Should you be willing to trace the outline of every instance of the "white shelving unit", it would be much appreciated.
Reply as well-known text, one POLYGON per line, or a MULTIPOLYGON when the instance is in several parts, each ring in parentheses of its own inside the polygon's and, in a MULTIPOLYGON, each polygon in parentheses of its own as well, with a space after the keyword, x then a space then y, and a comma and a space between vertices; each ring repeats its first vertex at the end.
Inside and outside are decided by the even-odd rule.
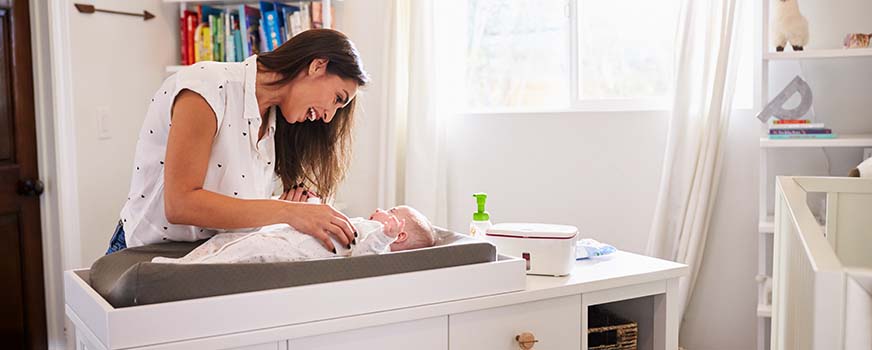
MULTIPOLYGON (((255 5, 259 3, 259 0, 163 0, 164 3, 174 3, 179 4, 180 12, 180 17, 188 7, 190 5, 206 4, 212 6, 234 5, 245 4, 251 4, 255 5)), ((332 6, 332 0, 314 0, 322 3, 322 18, 324 27, 329 28, 333 27, 332 14, 330 10, 332 6)), ((165 72, 168 74, 172 74, 186 67, 185 65, 172 65, 166 67, 165 72)), ((292 2, 294 1, 286 0, 283 2, 292 2)))
POLYGON ((872 56, 872 49, 867 48, 865 49, 823 49, 809 50, 797 52, 790 51, 778 52, 768 52, 763 55, 764 60, 795 60, 818 59, 832 59, 858 57, 868 56, 872 56))
POLYGON ((839 135, 833 139, 784 139, 774 140, 764 137, 760 137, 760 148, 825 148, 848 147, 872 147, 872 134, 848 134, 846 135, 839 135))
MULTIPOLYGON (((772 245, 774 238, 774 216, 769 211, 768 186, 774 186, 774 178, 768 173, 767 160, 770 151, 788 148, 857 148, 872 147, 872 134, 845 134, 833 139, 799 139, 773 140, 768 138, 768 131, 765 125, 761 128, 759 159, 759 207, 758 236, 758 274, 771 277, 772 245)), ((758 38, 762 40, 757 56, 759 60, 755 72, 759 78, 756 88, 755 110, 760 111, 769 100, 770 65, 786 61, 809 60, 835 60, 872 58, 872 49, 808 49, 794 53, 789 47, 783 52, 773 52, 774 48, 770 47, 769 34, 770 4, 776 0, 762 0, 759 9, 760 31, 758 38)), ((767 303, 764 291, 764 281, 758 284, 758 303, 756 311, 758 316, 758 350, 770 349, 771 304, 767 303)))

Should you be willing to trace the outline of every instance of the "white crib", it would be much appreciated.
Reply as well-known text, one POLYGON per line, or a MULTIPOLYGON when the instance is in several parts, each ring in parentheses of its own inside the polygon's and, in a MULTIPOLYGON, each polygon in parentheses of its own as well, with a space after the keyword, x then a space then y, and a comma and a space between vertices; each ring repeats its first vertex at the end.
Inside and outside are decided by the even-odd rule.
POLYGON ((772 349, 821 349, 872 349, 872 179, 819 177, 778 177, 776 190, 773 274, 772 349), (810 193, 825 193, 826 202, 825 225, 821 225, 812 212, 808 199, 810 193))

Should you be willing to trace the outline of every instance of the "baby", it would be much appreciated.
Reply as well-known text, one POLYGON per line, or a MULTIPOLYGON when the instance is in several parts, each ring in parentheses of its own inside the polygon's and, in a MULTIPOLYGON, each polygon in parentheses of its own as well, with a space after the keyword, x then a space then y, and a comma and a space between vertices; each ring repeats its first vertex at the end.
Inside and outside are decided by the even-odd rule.
POLYGON ((343 247, 334 239, 335 253, 329 251, 315 238, 297 231, 287 224, 280 224, 263 227, 255 232, 227 232, 217 234, 182 258, 175 259, 160 257, 153 258, 152 262, 161 263, 196 264, 219 263, 252 263, 285 262, 360 255, 378 254, 390 251, 399 251, 433 246, 435 242, 434 230, 428 219, 415 209, 407 206, 397 206, 386 211, 377 208, 369 219, 357 218, 350 219, 358 234, 350 249, 343 247))

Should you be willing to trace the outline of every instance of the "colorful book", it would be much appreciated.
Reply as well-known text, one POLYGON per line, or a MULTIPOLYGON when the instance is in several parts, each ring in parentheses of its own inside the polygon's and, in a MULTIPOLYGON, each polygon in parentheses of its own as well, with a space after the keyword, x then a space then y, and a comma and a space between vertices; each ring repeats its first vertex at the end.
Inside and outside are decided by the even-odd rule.
POLYGON ((275 10, 263 12, 265 29, 264 29, 267 39, 267 50, 271 51, 275 49, 282 44, 281 43, 280 31, 278 25, 278 15, 275 10))
POLYGON ((196 56, 195 58, 196 62, 203 61, 212 61, 213 59, 212 34, 208 23, 201 23, 198 26, 195 32, 195 42, 197 46, 195 52, 196 56))
POLYGON ((199 17, 202 23, 208 23, 209 16, 220 16, 224 11, 221 9, 206 5, 199 5, 198 7, 199 17))
POLYGON ((213 61, 224 61, 224 49, 223 40, 224 36, 222 15, 209 15, 208 23, 211 30, 212 51, 213 61))
POLYGON ((803 123, 799 124, 773 124, 769 125, 769 130, 793 129, 820 129, 825 128, 824 123, 803 123))
POLYGON ((273 2, 265 1, 259 1, 259 7, 262 15, 261 22, 261 28, 264 32, 265 46, 266 51, 271 51, 278 46, 279 40, 279 35, 277 27, 277 21, 276 16, 278 15, 275 8, 275 4, 273 2))
POLYGON ((286 20, 289 15, 300 10, 300 7, 285 4, 278 2, 273 3, 278 16, 278 28, 281 38, 279 43, 283 43, 290 38, 287 31, 289 24, 286 20))
POLYGON ((267 46, 267 42, 265 30, 264 20, 262 17, 259 21, 258 31, 259 41, 259 52, 266 52, 268 51, 267 46))
POLYGON ((196 62, 196 49, 195 36, 200 20, 197 12, 191 11, 185 11, 184 16, 186 24, 186 39, 184 44, 187 55, 187 61, 181 62, 185 65, 189 65, 196 62))
POLYGON ((832 130, 827 128, 820 128, 816 129, 784 129, 770 130, 769 133, 771 135, 795 135, 818 134, 832 134, 832 130))
POLYGON ((784 119, 786 120, 776 120, 771 123, 776 124, 803 124, 810 123, 810 120, 804 119, 792 120, 788 120, 784 119))
POLYGON ((240 21, 240 28, 243 53, 243 59, 260 52, 260 44, 259 23, 261 15, 259 9, 244 5, 239 5, 240 21))
POLYGON ((299 28, 298 18, 296 21, 294 18, 299 16, 300 11, 299 7, 293 6, 295 7, 283 7, 282 19, 284 23, 283 29, 283 42, 288 40, 296 34, 295 27, 299 28))
POLYGON ((298 34, 300 32, 312 29, 311 5, 311 2, 305 2, 300 4, 301 9, 299 14, 301 27, 299 32, 294 34, 298 34))
POLYGON ((187 25, 185 16, 183 12, 180 16, 179 20, 180 46, 180 60, 183 65, 188 65, 189 60, 188 55, 188 49, 187 51, 188 44, 187 25))
POLYGON ((797 134, 793 135, 769 135, 769 139, 832 139, 836 138, 836 134, 797 134))
POLYGON ((224 44, 225 54, 225 62, 237 62, 242 61, 241 55, 237 55, 237 43, 235 38, 236 34, 239 30, 239 15, 237 9, 228 9, 224 17, 224 31, 225 39, 224 37, 225 46, 224 44))
POLYGON ((288 15, 288 17, 286 20, 287 27, 286 30, 288 38, 291 38, 296 35, 302 32, 302 12, 298 11, 288 15))
POLYGON ((242 39, 244 35, 241 30, 235 30, 233 33, 233 39, 235 50, 236 50, 235 55, 238 62, 242 62, 247 58, 244 54, 242 39))

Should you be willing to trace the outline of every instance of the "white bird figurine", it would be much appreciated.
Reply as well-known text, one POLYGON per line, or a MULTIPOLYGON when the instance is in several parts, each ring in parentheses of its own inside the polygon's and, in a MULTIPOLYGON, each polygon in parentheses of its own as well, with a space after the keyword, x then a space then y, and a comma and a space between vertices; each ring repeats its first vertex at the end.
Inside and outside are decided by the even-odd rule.
POLYGON ((800 13, 797 0, 775 0, 775 15, 772 33, 773 44, 776 46, 776 51, 782 52, 789 41, 794 51, 802 51, 809 39, 808 20, 800 13))

